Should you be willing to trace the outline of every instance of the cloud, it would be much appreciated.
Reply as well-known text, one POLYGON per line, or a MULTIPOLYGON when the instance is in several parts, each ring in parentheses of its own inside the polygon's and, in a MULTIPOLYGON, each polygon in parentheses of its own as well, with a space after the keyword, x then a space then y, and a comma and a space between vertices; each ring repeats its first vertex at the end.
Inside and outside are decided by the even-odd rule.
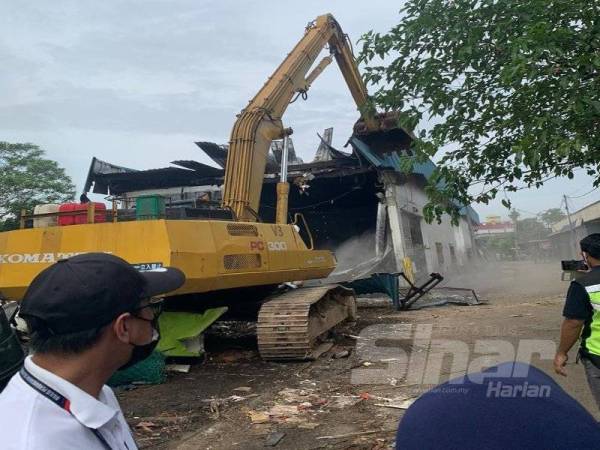
MULTIPOLYGON (((29 131, 104 130, 109 133, 148 133, 148 146, 155 134, 195 134, 198 139, 217 132, 222 142, 227 140, 236 114, 243 108, 302 35, 305 24, 320 12, 321 2, 281 5, 255 1, 237 2, 235 6, 215 1, 142 1, 94 2, 89 1, 27 2, 10 1, 0 6, 0 25, 2 29, 0 55, 12 69, 0 75, 4 103, 0 109, 0 122, 4 129, 21 130, 25 136, 29 131)), ((339 135, 348 134, 357 114, 336 67, 331 67, 315 84, 308 102, 297 102, 286 117, 286 122, 297 129, 295 138, 300 154, 305 146, 308 158, 317 144, 315 133, 328 125, 343 127, 339 135)), ((353 26, 367 27, 358 10, 348 15, 347 1, 330 3, 341 8, 353 26)), ((391 10, 384 2, 377 2, 381 10, 391 10)))
MULTIPOLYGON (((207 162, 192 142, 196 140, 227 141, 237 113, 244 107, 301 37, 307 22, 330 10, 354 42, 365 32, 371 29, 384 32, 397 23, 402 2, 341 0, 291 2, 191 0, 121 0, 117 1, 65 0, 4 0, 0 5, 0 59, 3 65, 0 75, 0 140, 35 142, 47 150, 81 186, 92 156, 137 168, 164 167, 172 160, 189 158, 207 162)), ((307 102, 299 101, 290 106, 284 118, 285 124, 294 128, 294 144, 301 157, 309 161, 319 143, 316 133, 329 126, 334 126, 334 144, 340 147, 346 142, 358 113, 338 69, 333 63, 312 86, 307 102)))

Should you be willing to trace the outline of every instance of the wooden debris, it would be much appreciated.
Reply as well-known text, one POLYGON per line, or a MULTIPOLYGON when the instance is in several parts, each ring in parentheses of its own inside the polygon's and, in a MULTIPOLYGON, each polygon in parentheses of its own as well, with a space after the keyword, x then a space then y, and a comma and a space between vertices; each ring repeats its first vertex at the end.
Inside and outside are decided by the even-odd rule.
POLYGON ((151 433, 155 432, 151 429, 157 426, 155 423, 147 421, 141 421, 143 422, 139 422, 136 426, 136 429, 138 429, 147 433, 151 433))
POLYGON ((220 416, 220 408, 219 410, 220 403, 217 399, 209 404, 210 412, 211 419, 215 420, 219 418, 220 416))
POLYGON ((298 428, 311 430, 316 428, 321 425, 319 423, 311 422, 306 422, 304 423, 300 423, 298 426, 298 428))
POLYGON ((189 373, 191 366, 192 365, 186 364, 168 364, 166 365, 165 366, 165 370, 171 372, 185 373, 189 373))
POLYGON ((343 434, 337 435, 321 436, 315 438, 321 440, 335 439, 339 439, 358 436, 373 434, 383 432, 380 430, 372 430, 370 431, 358 432, 343 434))
POLYGON ((409 398, 411 399, 407 399, 400 403, 395 404, 389 403, 380 403, 374 404, 374 406, 391 408, 398 409, 406 410, 407 409, 416 401, 416 398, 409 398))
MULTIPOLYGON (((141 417, 133 418, 138 421, 135 425, 137 428, 138 424, 147 422, 165 424, 175 424, 186 421, 194 419, 204 417, 202 414, 191 414, 193 415, 175 416, 159 416, 141 417)), ((131 420, 128 421, 131 422, 131 420)))
POLYGON ((267 413, 260 411, 248 411, 248 414, 253 424, 263 424, 269 422, 269 416, 267 413))
POLYGON ((247 393, 252 391, 252 387, 242 386, 233 389, 234 392, 243 392, 247 393))

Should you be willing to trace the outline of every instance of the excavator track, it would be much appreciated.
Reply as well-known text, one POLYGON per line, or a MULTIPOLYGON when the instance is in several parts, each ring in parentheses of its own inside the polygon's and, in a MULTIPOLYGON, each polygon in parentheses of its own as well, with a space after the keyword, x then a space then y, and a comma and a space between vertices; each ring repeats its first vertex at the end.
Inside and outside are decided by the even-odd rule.
POLYGON ((258 347, 262 358, 268 360, 303 360, 316 358, 315 351, 321 336, 338 324, 349 318, 356 319, 356 302, 353 290, 337 285, 326 285, 315 287, 294 289, 277 296, 264 303, 259 312, 257 326, 258 347))

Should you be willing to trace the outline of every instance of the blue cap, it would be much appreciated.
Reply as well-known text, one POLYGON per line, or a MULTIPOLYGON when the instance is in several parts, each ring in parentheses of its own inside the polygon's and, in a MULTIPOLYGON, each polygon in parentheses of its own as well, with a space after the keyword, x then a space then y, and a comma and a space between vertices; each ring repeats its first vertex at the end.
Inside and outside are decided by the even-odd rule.
POLYGON ((490 368, 480 373, 467 375, 462 382, 459 378, 440 385, 421 396, 406 412, 400 423, 397 435, 396 448, 404 450, 451 449, 471 450, 522 449, 600 449, 600 426, 584 407, 568 394, 551 378, 539 369, 524 363, 508 362, 490 368))

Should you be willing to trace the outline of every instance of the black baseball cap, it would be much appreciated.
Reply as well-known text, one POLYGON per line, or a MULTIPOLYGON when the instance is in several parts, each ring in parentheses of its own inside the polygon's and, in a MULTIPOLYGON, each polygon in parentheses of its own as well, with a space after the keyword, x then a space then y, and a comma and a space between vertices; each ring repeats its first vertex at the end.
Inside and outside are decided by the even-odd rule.
POLYGON ((161 268, 144 272, 140 272, 122 258, 107 253, 86 253, 59 261, 41 272, 32 282, 26 292, 20 307, 20 315, 24 318, 32 317, 43 322, 48 329, 55 334, 63 334, 87 330, 105 325, 121 314, 132 310, 139 306, 141 300, 167 293, 181 287, 186 280, 183 272, 175 268, 161 268))

